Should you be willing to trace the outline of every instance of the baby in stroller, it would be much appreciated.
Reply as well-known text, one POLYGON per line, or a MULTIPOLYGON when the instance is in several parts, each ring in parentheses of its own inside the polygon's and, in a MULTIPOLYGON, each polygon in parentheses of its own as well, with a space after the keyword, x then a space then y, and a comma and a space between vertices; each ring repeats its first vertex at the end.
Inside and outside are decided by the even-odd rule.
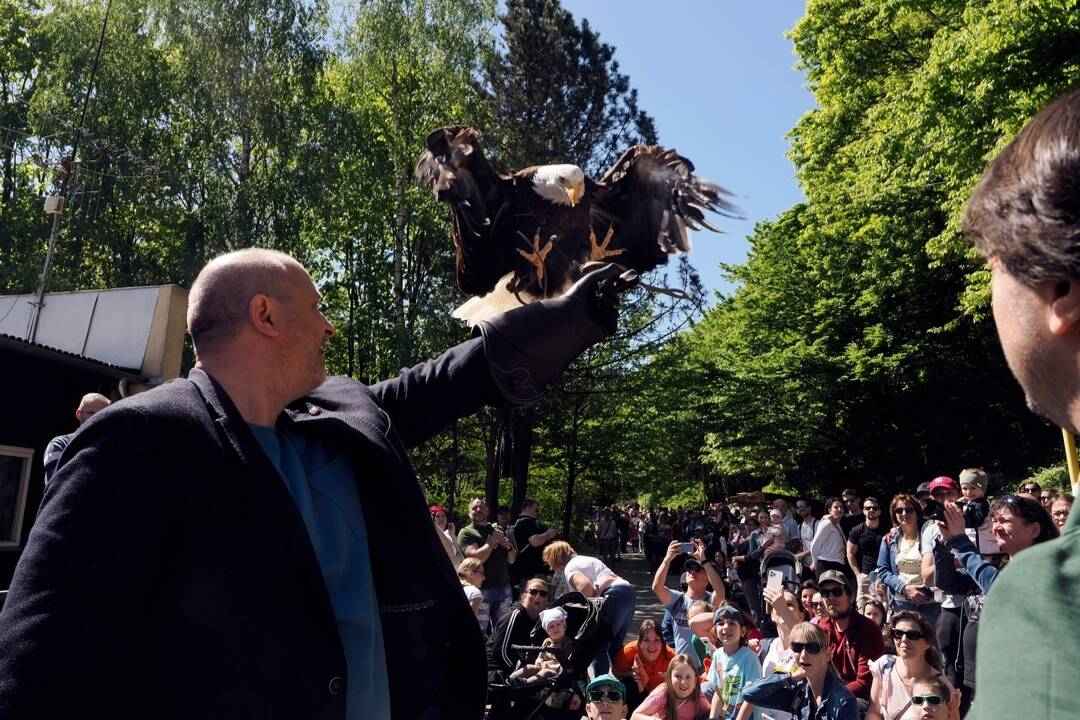
POLYGON ((555 607, 540 612, 539 621, 548 637, 543 641, 542 647, 550 649, 539 653, 533 662, 527 663, 510 674, 508 682, 512 685, 521 685, 538 684, 547 679, 557 677, 561 671, 561 665, 557 655, 550 650, 556 648, 563 651, 564 656, 569 654, 572 648, 572 641, 566 632, 567 611, 561 607, 555 607))

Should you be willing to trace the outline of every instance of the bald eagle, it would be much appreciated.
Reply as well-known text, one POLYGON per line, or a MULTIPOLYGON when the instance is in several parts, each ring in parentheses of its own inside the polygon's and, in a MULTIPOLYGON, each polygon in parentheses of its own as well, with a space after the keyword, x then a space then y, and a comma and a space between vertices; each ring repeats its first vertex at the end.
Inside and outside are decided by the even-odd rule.
POLYGON ((721 232, 705 219, 705 210, 737 218, 737 210, 727 199, 730 192, 693 174, 694 165, 675 151, 658 146, 631 146, 599 180, 590 180, 578 166, 567 164, 532 166, 501 176, 484 157, 475 129, 453 125, 432 131, 415 169, 418 185, 432 189, 437 199, 450 205, 453 212, 457 286, 473 297, 454 311, 454 316, 473 325, 519 305, 564 293, 583 273, 593 261, 613 262, 642 274, 666 263, 669 256, 691 250, 689 231, 704 228, 721 232))

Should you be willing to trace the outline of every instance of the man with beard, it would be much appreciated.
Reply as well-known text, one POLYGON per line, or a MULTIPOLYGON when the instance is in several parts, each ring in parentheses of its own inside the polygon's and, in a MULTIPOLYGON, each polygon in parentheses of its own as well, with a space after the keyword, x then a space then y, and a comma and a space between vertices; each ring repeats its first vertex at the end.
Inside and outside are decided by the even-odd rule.
POLYGON ((820 621, 819 626, 829 636, 831 658, 834 666, 848 689, 859 701, 861 708, 869 703, 872 678, 869 663, 884 654, 884 647, 881 631, 873 621, 857 612, 848 579, 842 572, 829 570, 821 574, 819 581, 819 591, 826 606, 828 616, 820 621))
POLYGON ((320 310, 320 294, 303 266, 285 253, 254 248, 223 255, 202 269, 191 288, 187 320, 198 363, 188 376, 104 409, 73 438, 45 495, 0 618, 0 718, 302 718, 316 720, 477 718, 483 714, 486 681, 482 635, 439 539, 406 453, 456 419, 486 404, 513 405, 535 400, 576 354, 613 332, 620 277, 612 265, 586 276, 562 297, 511 310, 481 326, 481 335, 371 388, 348 377, 327 378, 323 348, 336 331, 320 310))
MULTIPOLYGON (((972 242, 990 266, 993 316, 1008 365, 1023 388, 1030 408, 1074 434, 1080 429, 1080 173, 1080 92, 1073 91, 1053 101, 1036 115, 990 165, 970 198, 963 224, 963 235, 972 242)), ((1080 717, 1080 694, 1075 692, 1076 669, 1080 664, 1080 647, 1074 637, 1080 622, 1080 535, 1077 516, 1067 521, 1060 538, 1036 545, 1014 559, 994 582, 982 611, 977 651, 977 698, 972 711, 979 720, 1002 717, 1080 717), (1026 679, 1023 692, 1016 692, 1018 671, 1026 679)))
POLYGON ((852 529, 848 536, 846 549, 849 565, 856 574, 857 582, 857 593, 856 604, 858 611, 862 612, 865 602, 870 599, 869 588, 869 574, 876 569, 881 541, 887 530, 881 523, 881 503, 874 497, 869 497, 863 502, 862 510, 866 520, 852 529))

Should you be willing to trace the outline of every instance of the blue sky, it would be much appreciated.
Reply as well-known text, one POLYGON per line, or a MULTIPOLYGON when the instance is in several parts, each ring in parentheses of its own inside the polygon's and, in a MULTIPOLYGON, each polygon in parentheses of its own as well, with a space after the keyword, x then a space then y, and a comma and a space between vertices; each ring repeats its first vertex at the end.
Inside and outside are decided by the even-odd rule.
POLYGON ((698 173, 730 189, 747 216, 746 221, 724 220, 717 224, 729 234, 696 233, 692 260, 709 290, 729 291, 732 287, 723 281, 718 263, 744 262, 748 246, 746 238, 757 221, 771 218, 803 199, 786 153, 790 145, 785 135, 815 103, 795 65, 791 42, 783 36, 805 12, 804 0, 772 0, 752 2, 729 0, 563 0, 563 6, 580 19, 584 16, 603 41, 616 47, 615 57, 639 94, 639 106, 654 117, 661 143, 677 149, 694 162, 698 173))

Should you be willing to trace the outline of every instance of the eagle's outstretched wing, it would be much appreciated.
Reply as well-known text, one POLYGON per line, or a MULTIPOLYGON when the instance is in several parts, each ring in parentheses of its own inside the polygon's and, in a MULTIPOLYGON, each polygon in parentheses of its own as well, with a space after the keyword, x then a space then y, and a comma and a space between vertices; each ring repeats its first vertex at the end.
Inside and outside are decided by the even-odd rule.
POLYGON ((454 213, 454 238, 456 250, 456 275, 459 288, 467 294, 477 295, 489 292, 512 265, 511 247, 501 233, 493 232, 501 213, 510 201, 506 178, 499 175, 485 158, 479 144, 477 131, 469 127, 453 126, 438 129, 429 134, 426 142, 427 148, 420 157, 415 170, 415 179, 420 186, 432 189, 437 199, 449 203, 454 213))
POLYGON ((721 232, 705 218, 705 210, 729 217, 738 217, 739 210, 727 199, 732 194, 723 188, 693 174, 694 164, 673 150, 655 146, 638 145, 629 148, 601 178, 589 188, 592 230, 601 241, 613 229, 607 251, 620 251, 613 261, 643 273, 667 262, 667 256, 690 251, 691 245, 688 230, 708 229, 721 232))

